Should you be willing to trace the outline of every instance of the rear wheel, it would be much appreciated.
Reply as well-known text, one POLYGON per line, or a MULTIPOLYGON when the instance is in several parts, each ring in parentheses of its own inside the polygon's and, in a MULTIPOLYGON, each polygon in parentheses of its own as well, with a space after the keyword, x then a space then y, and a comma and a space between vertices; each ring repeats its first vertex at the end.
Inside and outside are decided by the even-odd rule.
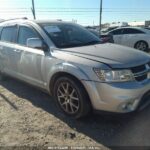
POLYGON ((88 114, 89 113, 91 108, 88 96, 84 88, 80 83, 80 82, 76 80, 69 77, 61 77, 55 82, 54 89, 54 95, 58 105, 64 113, 72 117, 76 118, 80 118, 88 114))
POLYGON ((136 43, 134 47, 134 48, 138 49, 142 51, 148 52, 148 46, 147 42, 143 41, 140 41, 136 43))

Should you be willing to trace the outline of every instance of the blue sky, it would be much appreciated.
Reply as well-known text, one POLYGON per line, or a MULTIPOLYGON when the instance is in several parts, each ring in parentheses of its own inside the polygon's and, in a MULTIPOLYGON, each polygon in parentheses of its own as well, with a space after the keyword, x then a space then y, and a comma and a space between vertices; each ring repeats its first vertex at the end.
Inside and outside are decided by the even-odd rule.
MULTIPOLYGON (((35 0, 35 6, 37 13, 36 12, 37 19, 60 19, 68 21, 75 20, 80 24, 85 25, 97 25, 99 22, 99 14, 100 0, 35 0)), ((103 0, 103 17, 102 21, 103 23, 110 22, 119 22, 125 21, 129 22, 134 21, 139 21, 150 20, 150 0, 103 0)), ((0 18, 9 19, 7 18, 23 17, 25 16, 29 18, 32 18, 31 7, 31 0, 0 0, 0 18)))

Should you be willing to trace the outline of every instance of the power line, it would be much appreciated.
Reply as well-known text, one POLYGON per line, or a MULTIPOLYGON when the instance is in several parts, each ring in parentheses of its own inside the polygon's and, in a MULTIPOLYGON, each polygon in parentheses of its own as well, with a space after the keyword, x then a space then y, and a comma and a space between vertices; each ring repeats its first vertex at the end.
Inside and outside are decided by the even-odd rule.
MULTIPOLYGON (((77 12, 73 12, 69 11, 71 12, 67 12, 61 11, 62 12, 52 11, 48 11, 50 12, 44 11, 36 11, 36 13, 40 14, 38 13, 45 14, 63 14, 61 15, 67 14, 72 15, 72 13, 76 13, 76 15, 84 15, 84 12, 80 13, 82 12, 75 11, 77 12)), ((135 14, 133 15, 140 14, 150 14, 150 11, 148 12, 149 11, 145 12, 139 12, 141 11, 135 12, 123 12, 117 11, 119 12, 111 11, 103 11, 103 13, 107 13, 110 14, 108 13, 115 14, 135 14)), ((1 14, 11 14, 11 13, 15 14, 16 12, 16 14, 21 13, 32 13, 29 11, 0 11, 1 14)), ((97 14, 93 13, 91 14, 95 15, 97 14)), ((86 14, 87 16, 87 13, 86 14)))
MULTIPOLYGON (((92 11, 94 10, 91 11, 87 10, 89 11, 85 10, 80 10, 82 11, 78 10, 38 10, 37 8, 37 12, 67 12, 65 13, 72 12, 77 12, 81 13, 79 12, 83 13, 81 12, 91 13, 95 13, 99 12, 99 10, 95 11, 96 10, 92 11)), ((121 10, 115 10, 117 11, 113 10, 103 10, 103 12, 120 12, 118 13, 123 12, 150 12, 150 10, 134 10, 136 11, 133 10, 129 10, 131 11, 127 10, 129 11, 121 10)), ((25 9, 27 10, 23 9, 22 10, 20 9, 16 10, 18 9, 13 10, 15 9, 9 10, 11 9, 7 10, 2 10, 1 8, 0 12, 26 12, 31 10, 29 9, 25 9)))
MULTIPOLYGON (((58 8, 52 7, 38 7, 35 9, 40 10, 46 10, 47 9, 54 10, 52 9, 56 10, 54 9, 59 10, 67 10, 65 9, 74 10, 90 10, 88 9, 94 10, 98 10, 99 12, 99 8, 71 8, 59 7, 61 8, 57 7, 58 8)), ((146 10, 150 10, 150 6, 149 8, 105 8, 104 6, 103 10, 106 10, 104 9, 109 10, 107 9, 112 10, 118 10, 116 9, 123 10, 123 9, 126 10, 124 9, 128 10, 132 9, 131 10, 135 9, 138 10, 136 9, 141 10, 143 9, 144 10, 148 9, 146 10)), ((25 9, 25 10, 30 8, 23 8, 9 7, 2 7, 4 8, 0 8, 2 10, 6 10, 10 9, 8 10, 13 9, 11 10, 16 9, 21 9, 19 10, 24 9, 25 9)))
MULTIPOLYGON (((37 12, 42 13, 97 13, 100 11, 49 11, 41 10, 37 10, 37 12)), ((107 13, 105 12, 110 13, 150 13, 150 9, 149 11, 102 11, 104 12, 107 13)), ((0 10, 0 13, 6 13, 8 12, 13 13, 24 12, 27 13, 25 12, 30 12, 30 10, 10 10, 6 11, 0 10)))

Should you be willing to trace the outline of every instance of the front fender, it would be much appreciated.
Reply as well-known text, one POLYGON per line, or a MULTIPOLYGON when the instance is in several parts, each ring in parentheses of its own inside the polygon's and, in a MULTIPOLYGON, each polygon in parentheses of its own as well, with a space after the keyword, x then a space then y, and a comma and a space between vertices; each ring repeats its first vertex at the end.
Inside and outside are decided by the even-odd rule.
MULTIPOLYGON (((51 69, 48 74, 47 83, 50 83, 53 76, 57 74, 58 73, 67 73, 75 77, 80 80, 90 80, 89 76, 79 67, 69 63, 64 62, 66 63, 61 63, 54 65, 51 69)), ((49 88, 49 84, 48 87, 46 88, 49 88)))

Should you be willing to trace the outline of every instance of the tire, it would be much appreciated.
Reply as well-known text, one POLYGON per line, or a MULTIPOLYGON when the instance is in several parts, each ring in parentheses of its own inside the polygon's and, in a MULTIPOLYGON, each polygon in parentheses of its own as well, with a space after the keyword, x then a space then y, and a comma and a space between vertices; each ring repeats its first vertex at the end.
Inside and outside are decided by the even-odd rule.
POLYGON ((147 49, 149 48, 147 42, 143 41, 139 41, 135 44, 134 48, 135 48, 142 51, 146 52, 150 51, 147 49))
POLYGON ((91 109, 91 105, 87 94, 84 88, 79 81, 71 77, 61 77, 59 78, 58 78, 54 85, 54 89, 53 94, 59 108, 67 115, 73 118, 77 119, 85 116, 89 113, 91 109))

